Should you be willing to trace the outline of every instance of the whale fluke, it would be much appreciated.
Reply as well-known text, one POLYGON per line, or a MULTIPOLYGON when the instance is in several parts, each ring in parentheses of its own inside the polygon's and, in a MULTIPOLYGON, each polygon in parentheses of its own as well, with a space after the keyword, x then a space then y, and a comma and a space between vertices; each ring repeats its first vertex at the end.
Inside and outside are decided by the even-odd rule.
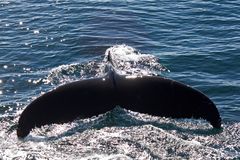
POLYGON ((214 103, 205 95, 199 91, 179 82, 157 76, 135 76, 120 75, 115 72, 114 69, 109 69, 108 73, 104 76, 99 78, 93 78, 70 83, 61 86, 39 97, 29 104, 22 113, 19 119, 17 131, 17 136, 20 138, 27 136, 34 127, 40 127, 47 124, 58 123, 64 123, 72 121, 76 118, 87 118, 101 114, 111 110, 116 106, 120 106, 129 110, 152 115, 176 118, 201 118, 207 120, 215 128, 221 128, 221 119, 218 111, 214 103))

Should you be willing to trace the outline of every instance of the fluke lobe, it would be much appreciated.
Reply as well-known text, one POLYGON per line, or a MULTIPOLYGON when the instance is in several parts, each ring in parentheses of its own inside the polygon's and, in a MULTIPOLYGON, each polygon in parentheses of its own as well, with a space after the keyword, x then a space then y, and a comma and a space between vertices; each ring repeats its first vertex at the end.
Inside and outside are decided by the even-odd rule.
POLYGON ((176 118, 201 118, 207 120, 215 128, 221 128, 221 119, 218 110, 212 101, 205 95, 199 91, 181 83, 173 80, 164 78, 157 76, 146 76, 136 77, 124 75, 120 75, 111 67, 105 76, 98 78, 93 78, 74 82, 63 85, 41 96, 28 105, 22 113, 18 122, 17 135, 20 139, 26 137, 34 127, 40 127, 47 124, 58 123, 64 123, 72 121, 76 118, 87 118, 101 114, 111 110, 116 106, 120 106, 129 110, 152 115, 176 118))

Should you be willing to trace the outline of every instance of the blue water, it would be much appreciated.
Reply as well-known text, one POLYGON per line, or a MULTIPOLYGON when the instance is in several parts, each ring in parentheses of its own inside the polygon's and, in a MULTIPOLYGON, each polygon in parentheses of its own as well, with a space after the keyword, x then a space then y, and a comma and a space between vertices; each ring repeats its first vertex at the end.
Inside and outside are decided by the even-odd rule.
MULTIPOLYGON (((240 119, 240 7, 240 0, 226 1, 205 1, 201 0, 175 1, 141 0, 90 0, 76 1, 47 0, 39 1, 1 0, 0 6, 0 117, 15 116, 17 112, 25 108, 33 98, 61 84, 59 77, 55 77, 56 81, 47 82, 42 81, 51 75, 51 71, 60 66, 76 64, 81 66, 91 61, 101 61, 107 48, 117 44, 125 44, 135 48, 141 52, 153 55, 159 58, 159 62, 170 70, 162 75, 182 82, 200 90, 211 98, 217 106, 224 124, 235 123, 238 131, 240 119)), ((76 71, 72 74, 77 77, 80 73, 76 71)), ((240 149, 238 145, 234 149, 239 153, 240 149)), ((3 120, 2 124, 8 123, 3 120)), ((64 75, 66 79, 70 77, 64 75)))

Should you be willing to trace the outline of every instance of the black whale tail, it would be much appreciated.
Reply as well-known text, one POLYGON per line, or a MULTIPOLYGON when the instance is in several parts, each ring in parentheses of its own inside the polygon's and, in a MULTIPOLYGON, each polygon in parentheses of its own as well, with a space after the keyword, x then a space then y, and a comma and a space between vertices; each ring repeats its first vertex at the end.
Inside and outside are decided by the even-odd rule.
POLYGON ((134 111, 159 116, 178 118, 201 118, 209 121, 214 128, 221 128, 221 119, 218 111, 214 103, 209 98, 199 91, 176 81, 156 76, 144 76, 140 77, 136 76, 118 75, 112 63, 111 56, 109 53, 108 62, 109 68, 107 68, 108 72, 105 76, 97 78, 93 78, 70 83, 63 85, 39 97, 29 104, 22 113, 19 119, 17 132, 17 136, 20 138, 27 136, 34 127, 40 127, 47 124, 58 123, 64 123, 72 121, 76 118, 87 118, 101 114, 111 110, 115 107, 118 106, 134 111))

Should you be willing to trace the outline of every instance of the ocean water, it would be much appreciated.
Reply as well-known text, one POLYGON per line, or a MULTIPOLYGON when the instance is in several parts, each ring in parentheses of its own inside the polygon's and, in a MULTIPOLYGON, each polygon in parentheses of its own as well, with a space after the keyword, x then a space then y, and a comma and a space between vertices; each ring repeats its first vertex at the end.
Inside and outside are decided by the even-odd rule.
POLYGON ((240 158, 240 42, 240 0, 224 1, 209 1, 199 0, 177 1, 143 0, 78 0, 71 1, 65 0, 22 1, 18 0, 0 0, 0 159, 214 159, 218 158, 227 159, 240 158), (102 67, 105 63, 105 52, 112 46, 117 47, 121 57, 116 57, 116 61, 120 69, 131 73, 154 74, 170 78, 182 82, 202 91, 216 104, 222 118, 223 124, 223 131, 214 131, 205 120, 181 119, 175 119, 152 116, 124 110, 118 107, 112 111, 102 115, 61 125, 54 124, 45 126, 39 129, 34 129, 26 139, 20 141, 16 135, 16 127, 19 116, 24 108, 35 98, 60 85, 81 79, 99 76, 103 73, 102 67), (131 54, 137 51, 138 55, 131 56, 125 55, 126 51, 131 54), (129 61, 134 63, 120 63, 129 61), (118 58, 123 59, 117 62, 118 58))

